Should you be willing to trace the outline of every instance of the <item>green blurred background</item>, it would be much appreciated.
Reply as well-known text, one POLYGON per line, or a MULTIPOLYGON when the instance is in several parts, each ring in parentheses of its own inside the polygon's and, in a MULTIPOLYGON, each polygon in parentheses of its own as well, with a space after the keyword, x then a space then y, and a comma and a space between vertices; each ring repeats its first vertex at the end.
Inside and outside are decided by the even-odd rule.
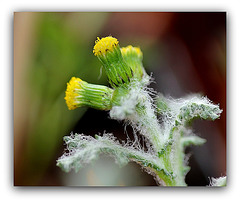
POLYGON ((194 122, 194 131, 208 141, 203 147, 186 149, 192 154, 189 162, 192 167, 186 179, 188 185, 205 185, 210 183, 208 177, 218 177, 226 174, 226 13, 222 12, 206 13, 140 12, 127 13, 123 12, 72 12, 56 13, 16 12, 14 16, 14 185, 70 185, 95 186, 101 185, 108 186, 123 186, 156 185, 153 177, 143 172, 139 166, 133 163, 121 168, 114 164, 114 160, 102 155, 100 159, 82 169, 79 173, 64 173, 56 165, 56 159, 61 156, 64 150, 63 136, 69 135, 71 131, 91 135, 105 132, 112 133, 122 140, 126 139, 125 129, 131 138, 132 132, 130 127, 123 128, 122 123, 109 119, 108 113, 91 109, 81 108, 72 111, 68 110, 64 100, 64 95, 66 84, 73 75, 91 83, 108 85, 106 76, 97 58, 93 55, 92 50, 97 36, 102 37, 111 35, 119 39, 121 46, 133 45, 141 47, 144 57, 144 65, 148 73, 152 74, 156 81, 150 86, 161 93, 178 98, 187 94, 199 92, 207 96, 216 103, 220 103, 220 108, 224 110, 221 119, 214 122, 198 121, 194 122))

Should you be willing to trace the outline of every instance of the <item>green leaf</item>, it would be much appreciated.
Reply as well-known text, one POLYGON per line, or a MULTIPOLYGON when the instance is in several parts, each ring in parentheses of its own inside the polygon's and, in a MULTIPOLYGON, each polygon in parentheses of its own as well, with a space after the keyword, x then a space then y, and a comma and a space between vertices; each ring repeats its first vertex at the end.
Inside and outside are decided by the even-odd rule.
POLYGON ((160 172, 164 175, 171 178, 172 174, 166 171, 161 160, 155 157, 155 155, 140 150, 135 149, 133 144, 128 143, 124 145, 121 145, 112 134, 105 134, 101 136, 96 135, 95 138, 81 134, 70 135, 72 136, 63 137, 67 146, 67 152, 60 157, 57 161, 57 166, 59 166, 63 171, 68 172, 73 168, 77 173, 80 168, 98 158, 99 154, 102 153, 107 154, 115 158, 116 163, 121 166, 126 165, 129 161, 133 161, 138 163, 146 168, 151 168, 153 171, 160 172))

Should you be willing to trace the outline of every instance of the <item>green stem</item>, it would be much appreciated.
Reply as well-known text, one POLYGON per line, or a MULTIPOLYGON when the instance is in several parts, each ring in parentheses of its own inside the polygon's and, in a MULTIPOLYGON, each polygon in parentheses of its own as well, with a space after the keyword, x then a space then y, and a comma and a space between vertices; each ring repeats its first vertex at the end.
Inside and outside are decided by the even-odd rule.
POLYGON ((157 153, 157 157, 161 160, 166 170, 171 175, 166 175, 166 174, 153 168, 154 172, 155 172, 159 179, 158 179, 160 184, 164 184, 167 186, 186 186, 185 180, 185 168, 183 164, 184 160, 184 148, 180 142, 181 136, 180 132, 177 127, 173 127, 170 131, 169 136, 164 138, 162 130, 154 113, 148 107, 144 105, 136 109, 139 115, 139 124, 142 124, 142 132, 145 132, 146 134, 143 133, 143 135, 147 136, 152 144, 154 148, 157 153), (174 134, 174 140, 172 139, 174 134))

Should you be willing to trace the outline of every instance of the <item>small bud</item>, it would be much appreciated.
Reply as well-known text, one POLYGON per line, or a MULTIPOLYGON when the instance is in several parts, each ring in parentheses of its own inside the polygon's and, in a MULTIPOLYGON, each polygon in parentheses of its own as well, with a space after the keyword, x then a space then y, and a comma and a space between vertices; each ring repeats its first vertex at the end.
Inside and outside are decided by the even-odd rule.
POLYGON ((109 82, 113 87, 118 86, 125 83, 129 83, 131 78, 133 77, 133 73, 131 67, 127 65, 122 56, 118 40, 115 38, 110 36, 100 39, 99 36, 95 42, 95 45, 93 51, 94 55, 97 56, 103 65, 105 69, 109 82))
POLYGON ((105 86, 92 84, 86 83, 88 82, 83 81, 79 78, 72 77, 70 81, 67 84, 67 88, 65 94, 66 94, 65 99, 69 110, 72 110, 77 108, 78 107, 86 106, 101 110, 110 110, 111 108, 111 100, 113 92, 113 90, 112 89, 105 86))
POLYGON ((131 68, 133 72, 135 78, 139 78, 141 79, 145 71, 142 64, 143 55, 140 49, 140 48, 129 45, 129 46, 121 48, 121 52, 124 60, 131 68))

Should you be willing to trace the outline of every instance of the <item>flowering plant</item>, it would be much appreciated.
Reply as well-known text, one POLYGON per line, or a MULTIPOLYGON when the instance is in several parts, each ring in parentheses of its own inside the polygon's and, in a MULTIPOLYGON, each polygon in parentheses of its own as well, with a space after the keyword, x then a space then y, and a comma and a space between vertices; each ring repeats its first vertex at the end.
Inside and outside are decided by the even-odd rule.
MULTIPOLYGON (((111 87, 100 85, 90 84, 78 78, 73 77, 67 85, 65 100, 67 105, 70 110, 83 106, 91 107, 100 110, 110 111, 110 118, 123 121, 127 124, 131 125, 135 133, 141 135, 145 138, 145 144, 147 148, 143 148, 140 144, 136 135, 134 141, 129 140, 125 143, 121 143, 111 134, 96 135, 95 138, 81 134, 76 134, 64 137, 68 151, 57 160, 57 165, 67 172, 74 168, 77 173, 81 167, 97 158, 100 153, 104 153, 113 156, 119 165, 125 165, 131 160, 141 165, 147 172, 155 177, 157 184, 165 186, 186 186, 185 177, 190 168, 187 164, 187 159, 184 151, 187 146, 192 145, 202 145, 206 140, 193 134, 190 125, 191 121, 197 118, 213 120, 219 118, 222 111, 219 106, 212 103, 208 98, 195 94, 179 99, 168 98, 156 92, 148 87, 152 79, 146 72, 142 64, 143 54, 138 47, 129 46, 121 48, 117 39, 113 37, 109 36, 101 39, 97 38, 93 51, 94 55, 98 57, 104 68, 111 87)), ((226 177, 217 179, 213 179, 211 185, 226 185, 226 177)))

